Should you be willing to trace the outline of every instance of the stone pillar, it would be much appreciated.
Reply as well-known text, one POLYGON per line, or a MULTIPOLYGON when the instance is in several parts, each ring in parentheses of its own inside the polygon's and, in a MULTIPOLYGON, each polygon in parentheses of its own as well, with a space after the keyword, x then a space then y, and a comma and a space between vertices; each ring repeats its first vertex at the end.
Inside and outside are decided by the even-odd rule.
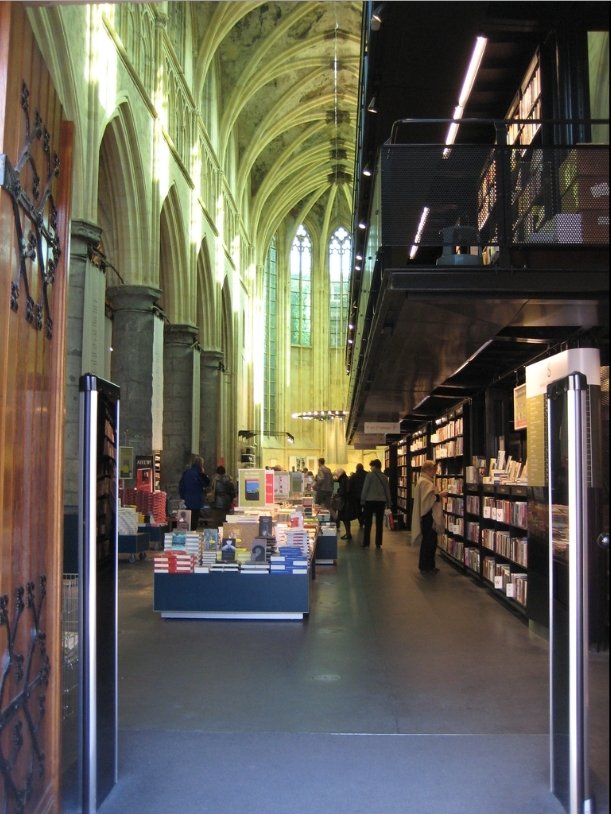
POLYGON ((134 455, 151 455, 153 451, 153 399, 155 394, 154 371, 155 322, 157 318, 154 307, 161 291, 147 286, 123 285, 108 288, 107 297, 113 310, 111 380, 120 387, 120 445, 133 447, 134 455))
MULTIPOLYGON (((201 351, 200 410, 200 442, 206 470, 208 474, 213 473, 219 463, 223 451, 218 449, 219 421, 220 385, 223 355, 220 351, 201 351)), ((229 466, 228 471, 233 467, 229 466)))
MULTIPOLYGON (((79 379, 83 372, 82 348, 85 319, 85 279, 88 272, 99 274, 103 273, 90 263, 89 256, 89 247, 98 245, 101 237, 101 229, 92 223, 75 220, 71 224, 70 258, 66 336, 65 375, 64 499, 65 505, 77 507, 78 501, 79 437, 79 379)), ((100 319, 104 319, 103 312, 100 319)))
POLYGON ((201 454, 201 450, 192 448, 192 439, 194 398, 199 399, 199 382, 194 382, 194 355, 196 351, 197 329, 190 325, 170 325, 165 327, 164 340, 164 398, 163 451, 161 461, 161 488, 168 493, 168 500, 178 499, 178 482, 183 471, 191 462, 191 454, 201 454))
MULTIPOLYGON (((94 224, 74 219, 71 223, 69 274, 69 284, 67 288, 67 307, 65 365, 64 475, 64 572, 76 573, 78 569, 78 520, 80 400, 79 379, 84 371, 82 354, 85 323, 85 279, 87 274, 103 274, 89 259, 89 246, 98 246, 101 236, 101 229, 94 224)), ((103 303, 100 318, 104 319, 103 303)))

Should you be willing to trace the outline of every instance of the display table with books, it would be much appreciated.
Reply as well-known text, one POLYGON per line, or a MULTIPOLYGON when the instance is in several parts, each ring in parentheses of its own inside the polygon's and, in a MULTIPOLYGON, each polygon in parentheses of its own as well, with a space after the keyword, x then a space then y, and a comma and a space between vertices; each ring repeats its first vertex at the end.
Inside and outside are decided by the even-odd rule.
POLYGON ((310 574, 277 573, 269 572, 255 575, 238 571, 180 574, 154 573, 154 610, 161 613, 162 618, 221 619, 259 619, 300 620, 309 613, 310 591, 310 574))
MULTIPOLYGON (((164 539, 164 552, 154 557, 154 608, 164 618, 232 619, 266 619, 299 620, 309 613, 309 599, 312 557, 307 532, 302 528, 288 528, 279 533, 281 544, 273 536, 250 536, 242 529, 242 536, 219 536, 217 529, 205 529, 201 532, 167 533, 164 539)), ((224 532, 236 533, 231 524, 225 524, 224 532)))

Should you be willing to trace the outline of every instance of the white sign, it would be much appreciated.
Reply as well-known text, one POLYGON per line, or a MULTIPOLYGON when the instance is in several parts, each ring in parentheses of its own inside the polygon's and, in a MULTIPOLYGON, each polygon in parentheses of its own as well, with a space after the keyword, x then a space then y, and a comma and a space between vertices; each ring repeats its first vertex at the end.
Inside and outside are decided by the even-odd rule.
POLYGON ((368 435, 400 434, 400 422, 364 422, 364 433, 368 435))

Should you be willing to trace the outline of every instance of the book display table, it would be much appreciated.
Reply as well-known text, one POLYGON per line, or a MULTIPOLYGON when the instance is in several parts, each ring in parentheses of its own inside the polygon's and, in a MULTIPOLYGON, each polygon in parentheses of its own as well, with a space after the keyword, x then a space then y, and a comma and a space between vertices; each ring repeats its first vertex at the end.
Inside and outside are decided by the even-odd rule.
POLYGON ((309 611, 310 574, 293 574, 275 573, 247 574, 236 572, 185 574, 154 574, 154 610, 161 613, 162 618, 189 619, 218 619, 301 620, 309 611))

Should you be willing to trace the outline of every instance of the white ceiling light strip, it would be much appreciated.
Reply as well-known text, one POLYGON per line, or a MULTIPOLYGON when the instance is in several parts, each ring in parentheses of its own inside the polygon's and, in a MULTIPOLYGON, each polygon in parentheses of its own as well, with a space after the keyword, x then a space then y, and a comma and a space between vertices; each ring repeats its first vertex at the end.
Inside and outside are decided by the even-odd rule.
MULTIPOLYGON (((455 141, 459 127, 459 121, 462 117, 480 67, 488 40, 484 37, 478 35, 474 47, 460 93, 458 103, 453 112, 453 121, 449 126, 445 141, 446 146, 442 157, 447 158, 451 152, 449 148, 455 141)), ((428 218, 430 211, 429 207, 424 207, 415 237, 408 256, 412 261, 417 254, 420 239, 428 218)))

